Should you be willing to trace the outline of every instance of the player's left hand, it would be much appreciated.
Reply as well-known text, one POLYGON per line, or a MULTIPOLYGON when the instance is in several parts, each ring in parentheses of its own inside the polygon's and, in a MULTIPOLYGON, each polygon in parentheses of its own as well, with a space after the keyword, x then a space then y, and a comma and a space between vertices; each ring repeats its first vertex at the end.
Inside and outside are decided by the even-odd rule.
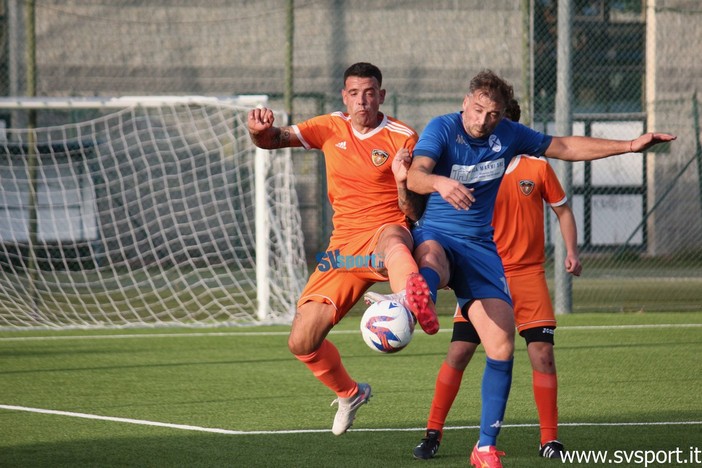
POLYGON ((577 255, 567 255, 565 261, 565 268, 567 272, 575 276, 580 276, 582 269, 582 265, 577 255))
POLYGON ((668 142, 675 140, 677 136, 665 133, 646 133, 631 141, 630 148, 631 152, 642 152, 658 144, 668 142))

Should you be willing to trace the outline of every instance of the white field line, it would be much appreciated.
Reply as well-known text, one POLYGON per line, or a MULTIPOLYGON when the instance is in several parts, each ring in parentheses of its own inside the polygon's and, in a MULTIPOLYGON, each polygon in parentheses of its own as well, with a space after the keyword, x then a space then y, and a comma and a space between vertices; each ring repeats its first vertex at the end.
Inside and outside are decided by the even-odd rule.
MULTIPOLYGON (((121 339, 144 338, 170 338, 193 337, 221 337, 244 336, 286 336, 290 333, 286 331, 267 332, 261 331, 259 332, 204 332, 182 333, 146 333, 142 334, 84 335, 38 336, 6 337, 0 337, 0 342, 11 341, 71 340, 96 339, 121 339)), ((641 324, 619 325, 593 325, 571 326, 558 326, 558 331, 601 330, 616 330, 669 328, 702 328, 702 323, 686 323, 682 324, 641 324)), ((349 334, 358 334, 359 330, 332 330, 330 334, 334 335, 349 334)), ((453 332, 451 328, 444 327, 438 333, 445 333, 453 332)))
MULTIPOLYGON (((216 433, 230 435, 255 435, 280 434, 327 433, 330 429, 314 429, 263 431, 258 430, 250 431, 240 431, 180 424, 165 423, 154 421, 96 415, 92 414, 72 412, 8 405, 0 405, 0 409, 11 411, 18 411, 70 417, 114 422, 200 432, 216 433)), ((670 421, 668 422, 623 422, 601 423, 559 423, 559 426, 577 427, 594 426, 663 426, 686 425, 702 425, 702 421, 670 421)), ((354 432, 420 432, 426 429, 417 427, 415 428, 383 428, 349 429, 354 432)), ((502 428, 517 428, 538 427, 538 424, 505 424, 502 428)), ((479 429, 479 426, 446 426, 445 430, 479 429)))

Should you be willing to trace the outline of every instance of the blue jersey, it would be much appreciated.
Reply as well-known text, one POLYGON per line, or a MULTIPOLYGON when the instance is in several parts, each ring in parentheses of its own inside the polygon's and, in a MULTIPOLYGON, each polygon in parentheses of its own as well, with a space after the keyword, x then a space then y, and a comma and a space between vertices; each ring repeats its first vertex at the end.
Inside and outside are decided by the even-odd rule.
POLYGON ((474 139, 464 130, 461 112, 436 117, 430 121, 422 133, 413 153, 415 157, 430 157, 437 163, 432 173, 456 179, 467 187, 474 188, 473 194, 476 200, 469 210, 457 210, 444 200, 438 192, 430 193, 424 213, 417 226, 440 231, 450 235, 475 238, 491 238, 493 230, 491 226, 496 196, 506 168, 514 156, 521 154, 542 155, 551 142, 551 137, 504 118, 487 139, 474 139))

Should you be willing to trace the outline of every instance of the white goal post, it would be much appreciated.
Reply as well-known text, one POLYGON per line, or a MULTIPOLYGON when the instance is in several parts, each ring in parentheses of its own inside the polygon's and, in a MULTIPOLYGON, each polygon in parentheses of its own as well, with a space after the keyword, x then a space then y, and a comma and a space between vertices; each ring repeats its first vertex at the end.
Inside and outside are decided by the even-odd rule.
POLYGON ((267 102, 266 96, 205 97, 197 96, 137 96, 109 98, 0 98, 0 329, 109 327, 246 325, 290 322, 307 273, 290 150, 267 151, 256 148, 249 139, 246 122, 248 109, 267 102))

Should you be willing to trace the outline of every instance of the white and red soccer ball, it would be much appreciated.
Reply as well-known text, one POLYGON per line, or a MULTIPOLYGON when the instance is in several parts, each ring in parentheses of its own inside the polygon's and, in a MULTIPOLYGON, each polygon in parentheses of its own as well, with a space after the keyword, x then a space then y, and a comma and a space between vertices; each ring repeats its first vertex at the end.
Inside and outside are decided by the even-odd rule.
POLYGON ((360 327, 363 338, 366 343, 372 350, 382 353, 393 353, 399 351, 408 345, 412 338, 415 326, 414 317, 409 310, 397 302, 384 300, 372 304, 367 308, 362 317, 360 327))

